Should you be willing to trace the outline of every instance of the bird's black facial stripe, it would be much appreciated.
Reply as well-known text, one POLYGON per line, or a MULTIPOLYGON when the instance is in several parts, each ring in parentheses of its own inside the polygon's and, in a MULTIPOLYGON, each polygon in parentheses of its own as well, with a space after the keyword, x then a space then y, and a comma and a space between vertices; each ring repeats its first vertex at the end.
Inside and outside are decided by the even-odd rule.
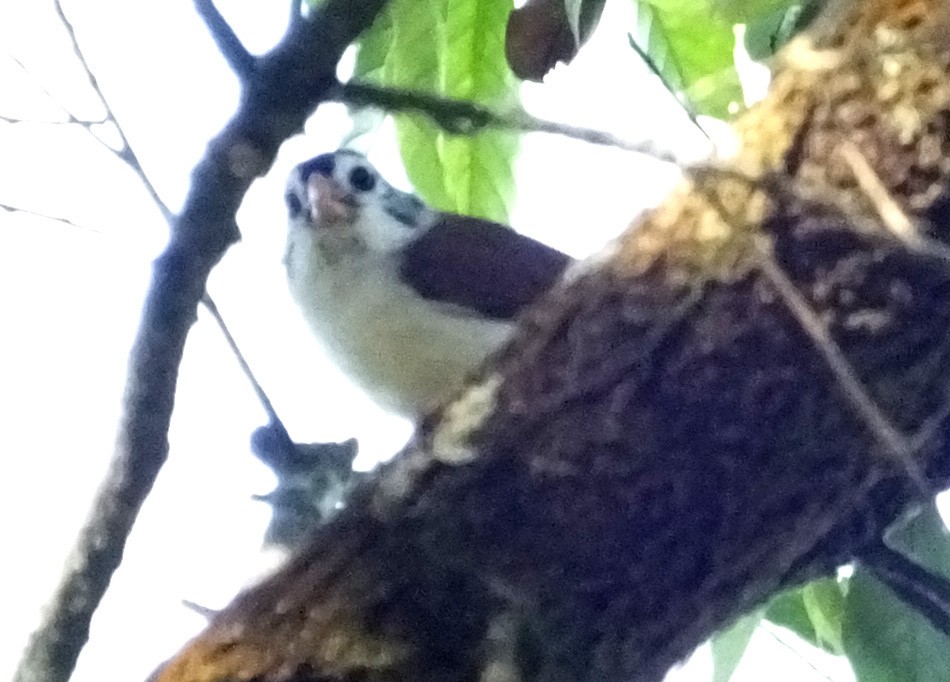
POLYGON ((373 173, 363 166, 357 166, 350 171, 349 178, 349 182, 354 189, 361 192, 366 192, 370 191, 375 187, 376 179, 373 173))
POLYGON ((285 201, 290 218, 298 218, 303 212, 303 203, 294 191, 288 191, 285 195, 285 201))
POLYGON ((332 177, 335 167, 335 154, 331 153, 326 153, 315 157, 299 165, 299 171, 301 180, 306 184, 309 177, 314 173, 318 173, 326 177, 332 177))
POLYGON ((425 209, 424 203, 417 197, 413 195, 395 190, 391 190, 383 197, 383 207, 386 212, 399 222, 408 227, 418 227, 421 215, 425 209))

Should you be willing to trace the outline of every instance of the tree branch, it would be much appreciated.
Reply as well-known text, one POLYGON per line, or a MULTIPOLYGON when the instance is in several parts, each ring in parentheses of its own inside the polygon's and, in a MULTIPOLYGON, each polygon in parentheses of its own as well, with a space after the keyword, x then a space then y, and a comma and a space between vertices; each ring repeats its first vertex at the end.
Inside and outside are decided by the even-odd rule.
POLYGON ((875 577, 893 591, 900 599, 923 615, 935 629, 950 637, 950 581, 906 557, 900 552, 892 549, 882 542, 878 542, 861 553, 859 560, 875 577))
MULTIPOLYGON (((335 82, 335 67, 344 50, 382 8, 386 0, 328 0, 306 20, 292 24, 278 46, 258 60, 258 67, 245 83, 241 105, 228 125, 212 140, 192 176, 192 186, 180 216, 174 217, 170 242, 153 265, 153 278, 144 304, 142 318, 132 352, 121 421, 114 458, 43 622, 31 638, 15 677, 18 682, 57 682, 67 680, 88 635, 90 619, 121 560, 126 539, 140 507, 168 454, 167 434, 172 411, 178 370, 188 330, 194 321, 210 271, 239 236, 234 216, 250 183, 269 168, 282 141, 298 131, 335 82)), ((138 162, 129 148, 124 157, 134 164, 138 162)), ((75 33, 67 21, 67 30, 75 47, 75 33)), ((58 0, 56 10, 65 22, 58 0)))
POLYGON ((142 166, 102 90, 97 77, 91 68, 77 39, 74 27, 65 14, 60 0, 54 0, 53 6, 57 16, 66 31, 74 53, 81 65, 91 87, 98 97, 106 113, 105 120, 114 124, 121 143, 120 149, 116 149, 104 143, 93 131, 90 126, 77 118, 54 97, 50 96, 67 114, 72 122, 81 125, 102 145, 130 167, 138 176, 155 204, 167 222, 171 223, 174 217, 172 212, 161 198, 142 166))
POLYGON ((84 127, 88 127, 96 125, 100 125, 108 122, 107 119, 97 120, 93 121, 76 119, 72 117, 65 120, 44 120, 26 119, 4 115, 0 115, 0 121, 12 124, 60 125, 78 125, 84 127))
POLYGON ((764 618, 761 623, 762 629, 768 634, 781 646, 807 666, 817 675, 821 677, 828 682, 836 682, 836 680, 830 677, 810 660, 803 655, 800 644, 794 643, 790 643, 784 636, 786 629, 773 624, 764 618))
POLYGON ((0 203, 0 209, 9 213, 19 213, 33 216, 56 222, 62 225, 69 227, 91 232, 101 232, 95 228, 80 225, 67 218, 32 209, 10 205, 5 203, 0 203))
POLYGON ((351 81, 337 84, 331 92, 330 98, 357 107, 377 107, 389 112, 422 114, 449 133, 459 135, 472 135, 489 128, 521 132, 540 132, 563 136, 592 144, 613 147, 645 155, 660 161, 681 166, 685 164, 671 151, 660 148, 652 141, 632 142, 603 131, 560 123, 539 118, 522 111, 510 114, 503 114, 473 102, 448 98, 424 92, 379 86, 367 83, 351 81))
POLYGON ((212 0, 195 0, 194 4, 197 11, 204 21, 208 30, 219 50, 241 81, 246 81, 252 76, 256 63, 255 57, 247 50, 234 31, 221 14, 212 0))
MULTIPOLYGON (((35 84, 44 95, 63 112, 65 119, 61 121, 37 121, 5 116, 1 119, 11 123, 37 123, 53 125, 77 125, 84 128, 97 142, 104 145, 112 154, 117 152, 106 144, 92 132, 92 126, 107 123, 111 121, 115 123, 114 119, 110 118, 103 94, 92 85, 94 90, 107 112, 105 116, 97 120, 89 120, 81 119, 76 116, 38 80, 34 78, 35 84)), ((31 73, 24 63, 12 55, 8 55, 9 59, 26 75, 32 77, 31 73)), ((93 83, 92 77, 85 62, 80 57, 79 61, 91 83, 93 83)), ((66 26, 67 34, 72 41, 74 37, 70 29, 66 26)), ((78 49, 74 41, 73 43, 74 51, 78 49)), ((57 16, 62 16, 60 12, 57 16)))
POLYGON ((243 372, 251 384, 256 396, 264 409, 271 423, 277 426, 285 435, 286 432, 278 415, 265 391, 257 380, 246 359, 241 351, 216 305, 207 292, 202 298, 201 302, 213 317, 223 335, 230 350, 237 360, 243 372))
POLYGON ((712 142, 709 134, 700 123, 696 113, 685 98, 681 96, 665 76, 649 53, 641 47, 639 43, 632 34, 628 34, 628 41, 631 47, 637 54, 641 60, 660 82, 666 90, 679 105, 690 122, 708 141, 712 142))
MULTIPOLYGON (((123 127, 115 117, 107 98, 99 88, 98 80, 83 57, 71 26, 67 23, 60 7, 58 14, 71 41, 74 50, 95 94, 106 112, 102 120, 92 121, 79 119, 37 80, 36 83, 43 93, 62 110, 66 117, 65 121, 41 121, 35 123, 65 125, 78 125, 87 131, 99 144, 123 163, 138 177, 155 205, 172 228, 174 215, 161 198, 150 178, 141 165, 128 140, 123 127), (93 125, 112 123, 119 137, 122 145, 118 150, 106 143, 94 132, 93 125)), ((269 417, 273 427, 287 433, 273 407, 239 349, 216 305, 207 292, 201 301, 220 328, 228 345, 269 417)), ((9 206, 9 210, 29 213, 79 227, 70 221, 54 216, 9 206)), ((27 119, 0 116, 0 120, 16 124, 34 122, 27 119)), ((27 75, 31 75, 29 69, 15 57, 10 57, 27 75)), ((230 31, 230 27, 225 23, 225 27, 230 31)))

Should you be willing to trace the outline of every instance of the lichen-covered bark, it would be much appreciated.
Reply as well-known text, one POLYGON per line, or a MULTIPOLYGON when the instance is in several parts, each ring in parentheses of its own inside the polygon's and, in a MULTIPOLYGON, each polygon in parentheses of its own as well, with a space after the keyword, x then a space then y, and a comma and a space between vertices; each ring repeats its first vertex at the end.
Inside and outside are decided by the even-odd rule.
POLYGON ((450 408, 426 421, 414 445, 367 486, 340 519, 320 531, 307 550, 265 584, 241 596, 159 674, 159 680, 386 680, 655 681, 706 637, 781 588, 831 570, 859 553, 926 485, 935 491, 950 482, 945 416, 950 382, 950 262, 943 253, 950 191, 950 9, 946 0, 836 3, 809 38, 788 48, 768 99, 739 122, 742 149, 730 167, 693 169, 685 186, 623 236, 613 253, 558 287, 523 320, 519 333, 450 408))

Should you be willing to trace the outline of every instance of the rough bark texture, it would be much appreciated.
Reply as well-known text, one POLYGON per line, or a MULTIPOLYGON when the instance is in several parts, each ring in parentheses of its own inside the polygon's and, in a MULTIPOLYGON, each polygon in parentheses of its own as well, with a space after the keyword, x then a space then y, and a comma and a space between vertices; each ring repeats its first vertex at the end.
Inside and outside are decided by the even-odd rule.
POLYGON ((781 588, 827 572, 860 552, 918 493, 922 478, 935 491, 950 482, 946 416, 950 378, 950 262, 942 251, 950 203, 950 7, 946 0, 837 3, 810 35, 787 48, 769 98, 740 121, 742 149, 729 169, 695 169, 688 184, 626 234, 608 256, 576 273, 524 319, 519 333, 457 400, 425 423, 414 445, 366 486, 340 518, 320 530, 305 551, 270 580, 242 595, 156 676, 161 682, 245 680, 292 681, 653 681, 710 635, 781 588))

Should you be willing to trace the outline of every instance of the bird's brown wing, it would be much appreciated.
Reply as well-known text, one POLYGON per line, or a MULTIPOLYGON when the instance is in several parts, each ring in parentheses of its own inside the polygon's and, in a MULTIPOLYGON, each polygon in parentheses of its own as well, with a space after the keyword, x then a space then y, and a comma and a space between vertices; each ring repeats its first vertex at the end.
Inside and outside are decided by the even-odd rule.
POLYGON ((443 214, 440 220, 404 251, 401 269, 402 280, 426 299, 454 304, 494 319, 511 319, 523 308, 536 300, 559 279, 572 259, 559 251, 494 222, 453 214, 443 214))

